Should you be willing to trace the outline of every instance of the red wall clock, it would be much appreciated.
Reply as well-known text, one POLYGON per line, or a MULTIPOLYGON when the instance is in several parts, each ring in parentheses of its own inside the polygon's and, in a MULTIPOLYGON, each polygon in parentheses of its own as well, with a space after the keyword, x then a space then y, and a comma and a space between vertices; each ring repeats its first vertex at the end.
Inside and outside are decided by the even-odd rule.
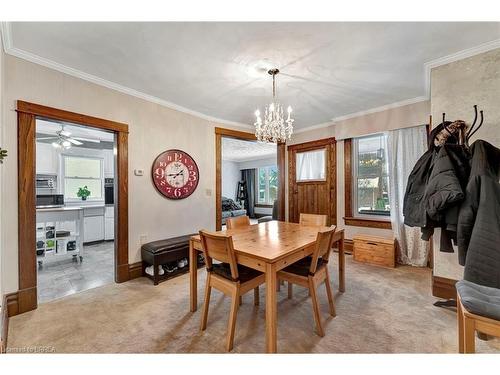
POLYGON ((152 167, 152 176, 155 187, 161 194, 170 199, 183 199, 191 195, 197 187, 199 179, 199 170, 197 164, 190 155, 183 151, 174 149, 161 153, 155 160, 152 167))

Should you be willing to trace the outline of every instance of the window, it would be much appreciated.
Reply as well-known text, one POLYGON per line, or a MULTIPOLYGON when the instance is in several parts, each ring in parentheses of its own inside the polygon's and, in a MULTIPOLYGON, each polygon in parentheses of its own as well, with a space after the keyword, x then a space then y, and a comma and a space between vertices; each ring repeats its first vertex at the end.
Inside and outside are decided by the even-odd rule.
POLYGON ((326 150, 322 149, 318 150, 296 153, 296 180, 300 182, 300 181, 304 181, 325 180, 326 173, 325 172, 325 158, 326 150))
POLYGON ((94 199, 96 200, 103 199, 103 182, 102 159, 98 158, 93 158, 87 157, 63 155, 64 181, 64 190, 65 200, 80 199, 77 195, 78 189, 86 185, 91 195, 86 199, 94 199))
POLYGON ((353 162, 353 204, 356 216, 370 215, 389 216, 390 212, 389 195, 388 196, 389 186, 388 168, 387 157, 387 137, 384 133, 371 136, 358 138, 354 139, 353 162))
POLYGON ((266 167, 257 168, 257 204, 268 205, 272 205, 277 198, 278 190, 278 170, 277 166, 268 166, 266 167))

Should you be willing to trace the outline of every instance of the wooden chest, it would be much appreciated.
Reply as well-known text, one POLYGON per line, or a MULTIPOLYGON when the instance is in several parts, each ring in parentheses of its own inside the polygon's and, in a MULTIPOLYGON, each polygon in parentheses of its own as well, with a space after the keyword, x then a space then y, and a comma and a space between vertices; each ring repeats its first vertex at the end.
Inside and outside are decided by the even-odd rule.
POLYGON ((395 267, 395 259, 396 255, 395 240, 392 238, 388 238, 366 235, 358 235, 353 237, 354 247, 354 260, 361 262, 388 267, 395 267))

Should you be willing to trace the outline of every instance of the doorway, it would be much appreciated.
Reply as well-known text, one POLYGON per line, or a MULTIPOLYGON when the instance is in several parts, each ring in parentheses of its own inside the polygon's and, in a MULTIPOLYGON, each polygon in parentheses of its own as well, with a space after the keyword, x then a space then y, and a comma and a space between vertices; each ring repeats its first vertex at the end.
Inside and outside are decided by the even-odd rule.
MULTIPOLYGON (((234 142, 257 142, 255 135, 251 133, 244 132, 221 128, 215 128, 216 152, 216 230, 222 230, 224 221, 222 212, 226 211, 223 215, 227 216, 227 210, 224 210, 222 206, 223 202, 223 190, 228 191, 224 188, 222 179, 223 169, 223 140, 234 140, 234 142)), ((276 151, 273 156, 276 160, 276 164, 270 167, 274 167, 277 172, 277 192, 272 196, 276 198, 276 216, 278 220, 285 221, 285 193, 284 189, 285 175, 285 143, 280 143, 274 146, 276 151)), ((267 214, 270 209, 272 210, 270 202, 269 194, 264 192, 263 199, 269 198, 259 207, 257 195, 256 203, 257 207, 250 207, 254 217, 260 216, 259 211, 265 213, 261 215, 267 214)), ((237 183, 235 190, 235 199, 238 204, 243 204, 242 210, 246 211, 245 214, 248 214, 248 207, 245 209, 245 204, 248 205, 249 201, 248 196, 242 195, 238 196, 238 191, 241 186, 237 183)), ((247 186, 246 192, 255 190, 258 186, 247 186)), ((249 170, 254 170, 259 168, 255 166, 251 168, 242 168, 249 170)), ((267 174, 274 172, 268 168, 267 174)), ((239 181, 245 181, 245 178, 240 178, 239 181)), ((261 147, 267 151, 269 147, 261 147)), ((265 167, 261 173, 266 173, 265 167)), ((253 183, 258 182, 254 178, 253 183)), ((237 172, 242 173, 240 168, 237 172)))
POLYGON ((289 180, 289 222, 299 222, 300 213, 320 214, 327 215, 328 219, 327 225, 337 224, 336 203, 336 142, 334 137, 320 140, 292 145, 288 146, 289 180))
MULTIPOLYGON (((114 239, 113 244, 114 282, 123 282, 129 280, 128 249, 128 126, 124 124, 22 101, 17 101, 18 124, 18 185, 19 236, 18 240, 19 262, 19 284, 18 299, 19 313, 36 309, 38 302, 38 292, 37 269, 39 265, 37 257, 37 234, 36 187, 36 167, 37 163, 36 146, 36 128, 37 120, 62 123, 74 126, 84 126, 109 132, 113 135, 116 152, 114 156, 114 216, 114 239)), ((60 245, 62 251, 70 249, 78 245, 74 243, 69 246, 67 242, 60 245)), ((68 140, 58 138, 61 145, 68 140)), ((70 187, 75 181, 68 181, 70 187)), ((45 243, 44 250, 48 249, 45 243)))

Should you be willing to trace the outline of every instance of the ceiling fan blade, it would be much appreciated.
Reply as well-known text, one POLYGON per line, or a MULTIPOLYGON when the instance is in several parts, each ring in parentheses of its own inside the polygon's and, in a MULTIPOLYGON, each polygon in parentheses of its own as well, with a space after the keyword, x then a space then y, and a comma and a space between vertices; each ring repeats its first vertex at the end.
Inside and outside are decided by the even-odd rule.
POLYGON ((58 139, 58 137, 39 137, 41 138, 36 138, 36 140, 49 140, 58 139))
POLYGON ((73 144, 78 146, 83 144, 83 143, 73 138, 67 138, 65 139, 73 144))
POLYGON ((59 134, 65 137, 70 137, 72 133, 63 129, 64 130, 59 131, 59 134))
POLYGON ((100 143, 101 141, 98 139, 89 138, 77 137, 72 137, 73 139, 80 140, 86 142, 100 143))

